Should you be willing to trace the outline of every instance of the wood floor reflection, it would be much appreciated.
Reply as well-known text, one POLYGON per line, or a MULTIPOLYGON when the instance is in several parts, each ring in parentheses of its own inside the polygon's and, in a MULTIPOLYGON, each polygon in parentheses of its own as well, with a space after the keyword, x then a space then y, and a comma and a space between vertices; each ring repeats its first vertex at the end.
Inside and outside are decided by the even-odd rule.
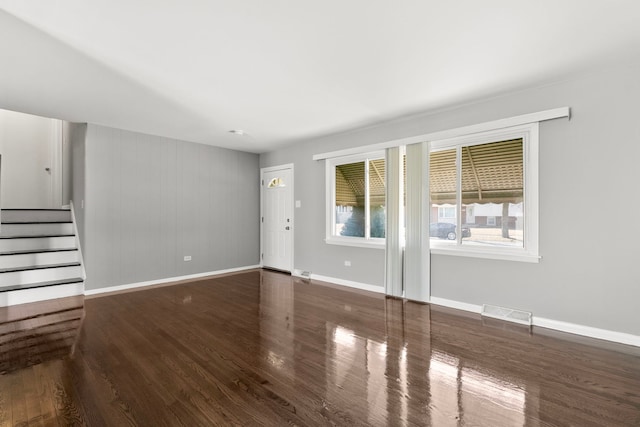
MULTIPOLYGON (((227 425, 448 426, 640 426, 640 349, 544 330, 523 328, 497 321, 485 321, 474 315, 296 279, 274 272, 257 270, 200 281, 84 300, 84 318, 73 350, 36 364, 13 362, 0 377, 0 425, 191 426, 227 425)), ((25 354, 8 352, 22 359, 25 354)))
POLYGON ((52 300, 36 304, 26 304, 4 308, 0 308, 0 374, 4 374, 54 359, 58 359, 72 354, 84 313, 83 305, 84 299, 81 295, 62 299, 52 300))

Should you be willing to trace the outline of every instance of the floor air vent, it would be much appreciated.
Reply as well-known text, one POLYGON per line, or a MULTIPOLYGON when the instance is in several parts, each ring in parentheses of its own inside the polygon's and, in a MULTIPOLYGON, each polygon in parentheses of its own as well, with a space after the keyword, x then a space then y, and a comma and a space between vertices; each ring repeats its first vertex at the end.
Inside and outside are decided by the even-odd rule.
POLYGON ((508 308, 484 304, 480 315, 493 318, 517 323, 530 326, 532 325, 532 313, 508 308))
POLYGON ((305 281, 306 281, 310 282, 311 278, 311 272, 309 271, 302 271, 300 277, 305 281))
POLYGON ((311 272, 309 271, 305 271, 297 269, 292 272, 292 274, 293 276, 298 277, 306 281, 311 279, 311 272))

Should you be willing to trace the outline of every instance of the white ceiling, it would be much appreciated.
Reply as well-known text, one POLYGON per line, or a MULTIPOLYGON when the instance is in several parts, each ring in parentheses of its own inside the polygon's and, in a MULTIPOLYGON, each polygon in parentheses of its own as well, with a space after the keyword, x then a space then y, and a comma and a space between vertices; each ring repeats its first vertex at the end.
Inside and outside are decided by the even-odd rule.
POLYGON ((253 152, 268 151, 288 143, 406 115, 451 106, 526 87, 547 83, 640 51, 640 2, 636 0, 457 0, 315 0, 91 0, 0 0, 0 107, 79 122, 87 122, 253 152), (239 128, 249 133, 244 138, 227 132, 239 128))

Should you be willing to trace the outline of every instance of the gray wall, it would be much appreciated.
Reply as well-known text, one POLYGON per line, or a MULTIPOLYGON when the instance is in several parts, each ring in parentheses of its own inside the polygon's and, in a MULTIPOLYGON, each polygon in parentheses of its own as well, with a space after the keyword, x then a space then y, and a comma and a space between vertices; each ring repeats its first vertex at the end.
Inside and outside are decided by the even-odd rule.
POLYGON ((637 184, 640 180, 640 129, 637 104, 640 97, 640 61, 636 58, 623 63, 585 73, 555 84, 521 91, 427 115, 418 116, 305 142, 260 156, 261 168, 286 163, 295 163, 295 198, 302 201, 302 207, 296 210, 295 267, 323 275, 381 286, 383 282, 384 251, 326 245, 323 241, 325 229, 325 183, 324 162, 311 161, 312 154, 392 140, 564 106, 571 106, 572 120, 559 119, 542 123, 540 130, 540 252, 543 258, 538 264, 437 255, 432 256, 431 286, 432 296, 473 304, 489 303, 532 311, 535 316, 639 335, 640 325, 637 315, 640 298, 640 273, 637 267, 637 240, 640 236, 640 223, 634 214, 640 210, 637 184), (352 260, 352 268, 342 266, 344 259, 352 260))
POLYGON ((62 206, 68 205, 71 199, 72 177, 72 169, 71 162, 72 158, 71 135, 71 123, 62 120, 62 195, 62 206))
POLYGON ((83 206, 85 197, 85 143, 87 128, 87 124, 69 123, 67 125, 71 159, 70 177, 71 183, 71 200, 74 205, 74 210, 80 243, 84 250, 84 242, 85 234, 84 230, 85 218, 85 211, 83 206))
POLYGON ((85 234, 83 252, 87 273, 86 290, 255 265, 259 264, 259 178, 258 155, 109 128, 89 124, 86 137, 85 172, 85 234), (193 257, 191 262, 182 261, 185 254, 193 257))

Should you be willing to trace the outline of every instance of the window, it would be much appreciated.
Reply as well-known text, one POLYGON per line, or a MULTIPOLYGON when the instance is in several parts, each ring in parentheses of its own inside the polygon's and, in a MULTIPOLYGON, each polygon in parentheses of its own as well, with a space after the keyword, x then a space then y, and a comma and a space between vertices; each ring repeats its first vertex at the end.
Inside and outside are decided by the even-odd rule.
POLYGON ((327 217, 327 243, 341 244, 359 246, 375 246, 384 247, 386 224, 385 152, 381 151, 359 155, 336 158, 327 162, 327 182, 329 211, 327 217))
POLYGON ((275 178, 274 178, 269 182, 268 187, 269 188, 285 187, 284 179, 277 177, 275 178))
POLYGON ((455 206, 442 206, 438 207, 438 217, 442 219, 455 219, 456 215, 455 214, 455 206))
POLYGON ((537 182, 538 124, 531 124, 431 143, 429 161, 430 211, 431 215, 430 236, 432 252, 506 259, 516 259, 535 262, 538 258, 537 211, 537 182))

